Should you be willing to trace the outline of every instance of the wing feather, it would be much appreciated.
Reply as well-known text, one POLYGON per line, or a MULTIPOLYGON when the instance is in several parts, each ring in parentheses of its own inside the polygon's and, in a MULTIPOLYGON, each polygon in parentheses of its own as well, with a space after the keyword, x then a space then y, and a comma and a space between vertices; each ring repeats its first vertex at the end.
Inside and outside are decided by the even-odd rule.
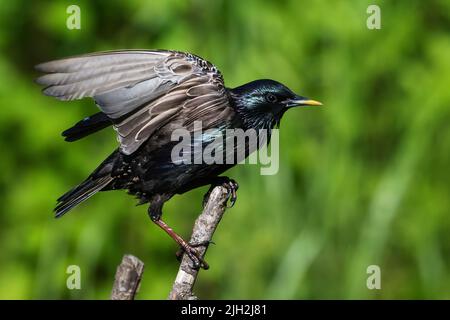
POLYGON ((37 83, 45 86, 43 93, 61 100, 72 100, 90 97, 94 99, 99 109, 114 122, 114 127, 117 132, 121 151, 126 154, 131 154, 158 129, 181 114, 186 118, 185 124, 189 124, 215 110, 220 113, 226 108, 230 108, 222 77, 216 67, 205 60, 191 54, 172 51, 117 51, 91 54, 48 62, 36 66, 37 70, 46 73, 37 79, 37 83))

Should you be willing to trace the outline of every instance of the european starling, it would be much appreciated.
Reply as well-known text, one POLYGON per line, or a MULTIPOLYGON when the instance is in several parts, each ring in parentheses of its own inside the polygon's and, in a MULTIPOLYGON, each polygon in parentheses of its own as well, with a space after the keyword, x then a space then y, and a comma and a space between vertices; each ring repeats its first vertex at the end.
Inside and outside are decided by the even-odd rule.
MULTIPOLYGON (((225 87, 221 73, 213 64, 193 54, 162 50, 125 50, 90 54, 38 64, 36 69, 46 74, 37 79, 37 83, 45 86, 42 93, 64 101, 92 97, 101 112, 85 118, 62 133, 66 141, 75 141, 112 125, 118 136, 119 147, 89 175, 87 179, 60 197, 55 210, 56 218, 61 216, 99 191, 124 189, 139 199, 141 203, 150 203, 148 213, 152 221, 168 233, 181 247, 192 260, 195 266, 207 267, 193 246, 185 241, 161 220, 163 204, 176 194, 180 194, 201 186, 222 184, 228 188, 232 204, 236 199, 237 183, 233 180, 219 175, 235 164, 173 163, 170 153, 177 142, 170 139, 174 130, 184 128, 193 133, 195 121, 201 121, 203 130, 210 130, 217 135, 222 135, 228 129, 243 129, 268 130, 268 142, 273 128, 277 126, 286 110, 295 106, 321 105, 319 102, 297 95, 281 83, 271 80, 257 80, 232 89, 225 87)), ((210 138, 202 134, 200 144, 202 152, 210 138)), ((250 153, 247 148, 245 156, 250 153)))

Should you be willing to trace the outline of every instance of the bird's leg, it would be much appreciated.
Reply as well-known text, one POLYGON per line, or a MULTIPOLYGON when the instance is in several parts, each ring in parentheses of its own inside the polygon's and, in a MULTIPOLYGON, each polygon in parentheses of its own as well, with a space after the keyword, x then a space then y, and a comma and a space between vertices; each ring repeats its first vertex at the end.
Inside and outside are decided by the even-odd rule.
POLYGON ((199 252, 194 248, 203 244, 192 245, 187 242, 163 221, 160 219, 158 220, 153 220, 153 222, 166 232, 173 239, 180 245, 182 251, 187 254, 194 264, 194 268, 198 268, 209 269, 209 266, 205 260, 199 256, 199 252))
POLYGON ((205 206, 208 200, 210 194, 214 188, 215 187, 220 185, 226 188, 228 192, 227 199, 231 200, 230 201, 230 205, 226 206, 229 208, 233 207, 237 199, 237 191, 239 187, 238 183, 236 181, 225 176, 224 177, 220 176, 222 177, 216 177, 212 184, 210 188, 204 196, 203 201, 203 207, 205 206))
POLYGON ((162 211, 161 212, 162 206, 158 201, 153 201, 149 208, 149 214, 152 221, 158 226, 162 229, 173 239, 179 244, 181 248, 188 256, 192 261, 194 265, 194 268, 198 268, 209 269, 209 266, 205 260, 201 257, 199 253, 194 247, 199 246, 202 244, 192 245, 187 242, 180 236, 170 227, 161 219, 162 211))

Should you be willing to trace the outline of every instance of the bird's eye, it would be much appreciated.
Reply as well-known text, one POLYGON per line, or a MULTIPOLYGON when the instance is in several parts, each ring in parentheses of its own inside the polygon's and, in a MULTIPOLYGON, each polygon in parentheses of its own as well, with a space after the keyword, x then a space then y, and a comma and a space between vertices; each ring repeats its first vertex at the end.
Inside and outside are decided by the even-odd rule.
POLYGON ((277 102, 277 98, 274 94, 270 93, 269 92, 266 96, 266 101, 270 103, 274 103, 277 102))

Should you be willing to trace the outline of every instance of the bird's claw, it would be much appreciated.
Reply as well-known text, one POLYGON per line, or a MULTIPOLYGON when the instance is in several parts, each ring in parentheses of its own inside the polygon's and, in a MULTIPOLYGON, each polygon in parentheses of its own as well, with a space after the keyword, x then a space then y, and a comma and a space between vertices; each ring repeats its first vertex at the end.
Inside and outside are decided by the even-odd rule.
POLYGON ((239 187, 238 183, 234 180, 227 177, 219 177, 219 178, 214 185, 213 183, 211 187, 205 195, 203 199, 203 204, 202 202, 203 208, 204 208, 212 191, 215 186, 222 186, 227 189, 227 200, 230 200, 229 205, 227 205, 227 208, 232 208, 234 205, 237 199, 237 191, 239 187))
POLYGON ((178 261, 181 261, 183 255, 185 252, 193 263, 192 268, 197 269, 201 268, 205 270, 209 269, 209 266, 207 262, 201 257, 199 252, 196 248, 201 246, 205 246, 206 247, 210 244, 214 244, 214 242, 210 241, 206 241, 204 242, 193 244, 189 244, 185 246, 180 247, 180 249, 176 252, 176 256, 178 261))
POLYGON ((197 269, 201 268, 205 270, 209 269, 209 265, 208 264, 202 257, 201 259, 199 252, 194 248, 190 246, 186 247, 188 248, 183 248, 184 252, 186 253, 193 263, 193 266, 191 266, 195 269, 197 269))
POLYGON ((223 186, 228 190, 227 199, 231 200, 229 201, 229 205, 227 205, 227 208, 232 208, 236 202, 237 198, 237 191, 239 187, 238 183, 234 180, 233 179, 229 179, 223 183, 223 186))

